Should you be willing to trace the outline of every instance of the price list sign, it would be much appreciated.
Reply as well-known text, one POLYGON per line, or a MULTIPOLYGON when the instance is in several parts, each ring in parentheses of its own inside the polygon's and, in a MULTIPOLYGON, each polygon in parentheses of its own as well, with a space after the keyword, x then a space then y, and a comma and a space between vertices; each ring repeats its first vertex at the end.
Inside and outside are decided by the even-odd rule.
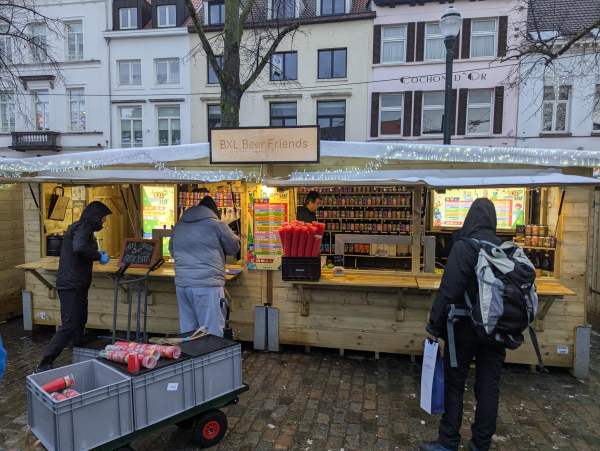
POLYGON ((252 198, 252 206, 250 210, 252 217, 252 241, 248 246, 248 269, 279 269, 281 264, 281 257, 283 254, 282 244, 279 235, 278 230, 288 218, 288 200, 287 193, 274 193, 264 196, 264 192, 262 197, 252 198))

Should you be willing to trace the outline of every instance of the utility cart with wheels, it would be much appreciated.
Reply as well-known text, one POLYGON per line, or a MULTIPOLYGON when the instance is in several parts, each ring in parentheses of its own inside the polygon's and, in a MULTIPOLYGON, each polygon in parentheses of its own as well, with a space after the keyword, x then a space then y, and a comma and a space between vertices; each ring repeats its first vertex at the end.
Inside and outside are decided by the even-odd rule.
POLYGON ((228 426, 226 415, 219 408, 229 405, 237 404, 239 395, 249 390, 249 385, 243 385, 242 387, 227 394, 145 428, 119 438, 94 449, 94 451, 133 450, 129 445, 135 441, 150 435, 163 428, 173 425, 192 432, 195 445, 202 449, 209 448, 218 444, 225 434, 228 426))
MULTIPOLYGON (((30 429, 49 451, 128 450, 133 442, 172 424, 191 431, 196 445, 201 448, 213 447, 222 439, 227 429, 227 417, 218 408, 238 403, 238 396, 249 389, 242 382, 241 344, 237 342, 201 332, 205 327, 166 339, 159 339, 161 344, 178 346, 180 350, 174 355, 168 348, 150 348, 157 351, 163 349, 170 358, 159 358, 154 367, 137 367, 106 359, 112 357, 104 352, 95 358, 27 377, 28 412, 30 429), (61 392, 53 387, 65 380, 65 391, 61 392), (71 397, 62 394, 70 391, 71 397)), ((121 281, 129 265, 124 265, 115 276, 115 300, 120 285, 130 283, 130 294, 134 283, 140 283, 138 290, 138 316, 135 338, 137 343, 147 343, 146 326, 146 307, 143 312, 143 328, 140 319, 141 307, 147 305, 145 298, 141 303, 141 292, 147 292, 147 276, 162 263, 161 259, 149 266, 145 277, 131 281, 121 281)), ((134 342, 129 342, 130 324, 128 320, 126 347, 127 358, 135 357, 134 351, 128 351, 134 342)), ((129 295, 129 309, 131 313, 132 296, 129 295)), ((110 342, 115 344, 115 329, 110 342)), ((115 317, 117 313, 117 302, 115 301, 115 317)))

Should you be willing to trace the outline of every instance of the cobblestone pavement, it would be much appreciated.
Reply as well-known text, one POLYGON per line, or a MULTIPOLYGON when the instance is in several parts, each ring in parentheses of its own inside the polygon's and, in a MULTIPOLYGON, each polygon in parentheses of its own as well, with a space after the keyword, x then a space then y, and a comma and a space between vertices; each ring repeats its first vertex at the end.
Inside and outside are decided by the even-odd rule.
MULTIPOLYGON (((221 409, 228 415, 229 431, 214 451, 325 450, 415 450, 420 439, 436 439, 439 416, 429 416, 419 408, 420 364, 411 364, 408 356, 382 354, 380 360, 375 360, 372 353, 348 352, 344 358, 332 350, 314 348, 307 355, 301 347, 286 347, 278 354, 255 352, 247 347, 243 354, 244 381, 250 384, 250 391, 241 396, 239 404, 221 409)), ((501 399, 498 427, 492 450, 560 450, 579 451, 600 449, 600 335, 593 333, 590 380, 577 381, 565 370, 554 368, 549 376, 529 373, 524 366, 506 365, 502 376, 501 399)), ((8 368, 0 388, 0 450, 23 450, 27 421, 26 394, 24 376, 32 372, 52 334, 52 330, 46 329, 31 336, 22 330, 22 320, 14 320, 0 326, 0 333, 8 353, 8 368)), ((133 444, 134 451, 196 451, 190 434, 171 426, 133 444)), ((462 450, 466 448, 475 407, 471 374, 466 388, 462 450)), ((70 364, 73 351, 66 349, 57 362, 57 366, 70 364)))

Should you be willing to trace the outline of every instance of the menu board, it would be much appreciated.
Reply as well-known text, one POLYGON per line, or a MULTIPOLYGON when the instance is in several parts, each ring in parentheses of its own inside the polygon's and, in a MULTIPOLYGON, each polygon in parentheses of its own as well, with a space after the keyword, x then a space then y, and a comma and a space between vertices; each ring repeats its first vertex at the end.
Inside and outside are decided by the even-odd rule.
POLYGON ((281 269, 281 258, 284 253, 278 231, 284 222, 288 222, 289 192, 279 193, 263 186, 258 186, 248 192, 248 236, 247 265, 248 269, 264 269, 277 270, 281 269))
MULTIPOLYGON (((152 239, 152 230, 165 228, 170 229, 174 226, 175 220, 175 186, 171 185, 169 186, 142 186, 142 209, 143 231, 143 239, 152 239)), ((163 238, 163 255, 169 255, 168 246, 169 242, 169 238, 163 238)))
POLYGON ((465 219, 473 201, 479 198, 487 198, 494 203, 497 216, 497 228, 504 229, 515 229, 517 225, 525 225, 526 188, 495 188, 475 189, 469 188, 467 189, 453 189, 440 193, 433 191, 433 228, 462 227, 465 219))
POLYGON ((119 258, 118 265, 120 267, 127 263, 134 268, 148 268, 154 264, 157 258, 159 241, 155 240, 143 240, 130 238, 126 238, 124 241, 119 258))

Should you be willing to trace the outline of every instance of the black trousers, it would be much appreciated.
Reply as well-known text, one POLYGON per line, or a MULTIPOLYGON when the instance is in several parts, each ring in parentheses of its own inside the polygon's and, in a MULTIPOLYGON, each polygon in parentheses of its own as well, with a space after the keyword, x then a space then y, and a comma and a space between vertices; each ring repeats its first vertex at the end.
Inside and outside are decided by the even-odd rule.
POLYGON ((88 289, 74 289, 72 290, 58 290, 61 308, 61 326, 50 342, 44 354, 41 364, 52 364, 71 340, 76 346, 83 336, 88 314, 88 289))
POLYGON ((476 358, 476 379, 474 387, 474 392, 477 403, 474 423, 471 427, 472 431, 472 443, 481 451, 488 451, 492 442, 492 437, 496 429, 498 411, 500 374, 506 355, 504 345, 482 343, 468 320, 461 320, 454 326, 457 363, 457 368, 452 368, 450 364, 449 350, 445 350, 443 359, 445 382, 445 411, 440 422, 438 443, 444 447, 453 450, 458 450, 461 438, 460 433, 463 415, 463 397, 465 390, 465 383, 473 358, 476 358))

